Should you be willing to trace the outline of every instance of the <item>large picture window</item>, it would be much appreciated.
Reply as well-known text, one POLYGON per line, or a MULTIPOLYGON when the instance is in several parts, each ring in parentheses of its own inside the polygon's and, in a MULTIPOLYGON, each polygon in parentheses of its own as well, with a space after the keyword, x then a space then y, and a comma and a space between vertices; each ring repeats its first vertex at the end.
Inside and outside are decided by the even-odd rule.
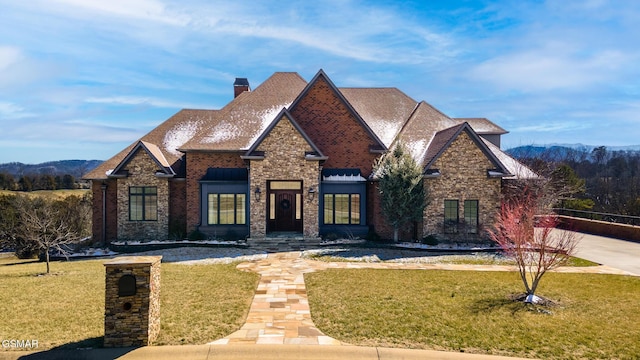
POLYGON ((241 225, 246 224, 246 194, 226 194, 210 193, 207 198, 208 206, 208 212, 207 217, 209 225, 230 225, 234 224, 241 225))
POLYGON ((324 194, 324 224, 360 224, 360 194, 324 194))
POLYGON ((474 234, 478 232, 478 200, 465 200, 464 205, 464 220, 467 227, 467 232, 474 234))
POLYGON ((157 187, 150 187, 137 186, 129 188, 129 221, 157 221, 158 217, 157 192, 157 187))
POLYGON ((444 232, 448 234, 453 234, 458 232, 459 213, 458 212, 458 200, 444 200, 444 232))

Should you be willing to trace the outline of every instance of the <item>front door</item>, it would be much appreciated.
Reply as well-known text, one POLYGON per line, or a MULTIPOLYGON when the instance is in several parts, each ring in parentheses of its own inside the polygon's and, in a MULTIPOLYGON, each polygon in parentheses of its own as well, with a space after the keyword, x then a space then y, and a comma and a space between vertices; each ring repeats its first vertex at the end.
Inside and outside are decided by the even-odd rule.
POLYGON ((268 232, 302 232, 303 228, 302 223, 302 184, 298 181, 271 181, 269 184, 268 213, 269 217, 268 226, 268 232))

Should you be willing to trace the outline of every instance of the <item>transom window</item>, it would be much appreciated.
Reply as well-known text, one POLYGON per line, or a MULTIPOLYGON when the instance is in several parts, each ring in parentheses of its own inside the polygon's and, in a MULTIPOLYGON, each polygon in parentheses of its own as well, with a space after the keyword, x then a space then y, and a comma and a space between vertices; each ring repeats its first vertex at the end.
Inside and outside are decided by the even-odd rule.
POLYGON ((208 206, 207 205, 208 210, 207 217, 209 225, 217 225, 246 224, 246 194, 242 193, 230 194, 209 193, 207 198, 208 206))
POLYGON ((272 190, 300 190, 302 187, 302 182, 298 181, 269 181, 269 188, 272 190))
POLYGON ((129 188, 129 221, 157 221, 158 217, 157 192, 157 187, 133 186, 129 188))
POLYGON ((324 224, 360 224, 360 194, 324 194, 324 224))

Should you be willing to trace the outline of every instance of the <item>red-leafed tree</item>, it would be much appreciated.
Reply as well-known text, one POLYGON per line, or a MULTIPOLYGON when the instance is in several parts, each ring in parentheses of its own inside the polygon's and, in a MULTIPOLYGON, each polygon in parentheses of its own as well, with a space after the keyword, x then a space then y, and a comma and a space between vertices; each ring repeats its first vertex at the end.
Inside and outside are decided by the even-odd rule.
POLYGON ((515 261, 526 292, 525 302, 538 302, 542 300, 535 293, 541 279, 546 272, 566 264, 575 251, 581 236, 574 232, 560 230, 556 229, 559 221, 556 215, 548 214, 540 215, 538 197, 535 191, 524 190, 520 195, 503 202, 500 213, 495 224, 489 232, 490 236, 502 249, 506 253, 512 257, 515 261))

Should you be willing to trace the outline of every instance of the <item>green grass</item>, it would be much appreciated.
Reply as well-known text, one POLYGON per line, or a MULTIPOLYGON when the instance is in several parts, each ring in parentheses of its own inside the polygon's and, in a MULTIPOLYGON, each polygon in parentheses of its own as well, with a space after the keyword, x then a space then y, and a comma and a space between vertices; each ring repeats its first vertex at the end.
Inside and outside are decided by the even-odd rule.
MULTIPOLYGON (((438 256, 432 263, 437 264, 449 264, 472 265, 515 265, 515 261, 509 258, 504 257, 492 256, 455 255, 454 255, 446 255, 442 256, 438 256)), ((365 260, 352 259, 333 255, 318 254, 312 254, 305 256, 308 258, 314 260, 325 262, 368 262, 365 260)), ((574 267, 583 267, 598 266, 599 264, 591 261, 575 257, 571 257, 565 266, 574 267)))
POLYGON ((198 265, 162 264, 163 269, 161 281, 161 331, 157 341, 157 345, 202 344, 222 338, 237 330, 243 325, 249 310, 259 278, 259 274, 239 271, 234 267, 238 264, 216 265, 198 265))
MULTIPOLYGON (((102 260, 93 260, 52 263, 52 274, 44 276, 45 264, 28 260, 4 259, 0 260, 0 339, 37 339, 40 350, 66 345, 77 347, 100 347, 104 333, 104 285, 105 272, 102 260)), ((161 273, 161 329, 157 344, 199 344, 209 342, 225 336, 240 327, 244 321, 259 278, 257 274, 239 271, 232 265, 203 265, 191 266, 167 263, 163 263, 161 273)))
POLYGON ((598 266, 601 265, 597 263, 592 261, 576 257, 571 257, 568 262, 566 266, 581 267, 585 267, 598 266))
POLYGON ((522 292, 522 286, 516 272, 480 272, 349 269, 345 270, 329 270, 305 275, 312 317, 317 327, 326 334, 351 344, 432 349, 551 359, 640 359, 640 308, 638 298, 640 291, 640 278, 610 275, 548 273, 541 281, 539 294, 557 302, 558 306, 547 308, 527 305, 510 300, 510 295, 522 292))
MULTIPOLYGON (((470 257, 467 258, 463 257, 457 257, 453 256, 449 259, 446 258, 438 263, 451 264, 482 265, 516 265, 515 261, 511 259, 507 258, 485 257, 476 257, 478 258, 470 257)), ((566 265, 563 266, 574 267, 584 267, 599 266, 600 264, 584 259, 575 257, 570 257, 566 265)))

